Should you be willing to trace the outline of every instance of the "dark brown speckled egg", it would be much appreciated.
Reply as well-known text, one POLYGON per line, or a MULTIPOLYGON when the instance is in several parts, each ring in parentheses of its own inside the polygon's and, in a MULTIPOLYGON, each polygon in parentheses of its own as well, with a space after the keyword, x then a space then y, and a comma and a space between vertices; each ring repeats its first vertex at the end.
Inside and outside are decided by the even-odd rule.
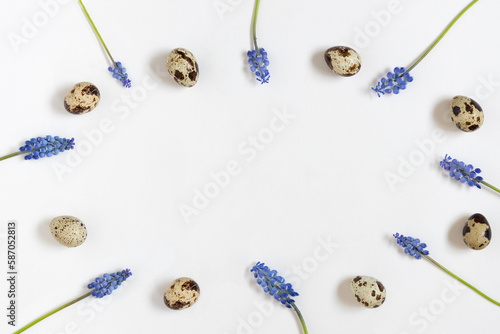
POLYGON ((483 111, 481 107, 477 102, 470 98, 463 96, 454 96, 450 102, 449 114, 452 120, 459 129, 466 132, 472 132, 480 128, 484 121, 484 115, 483 111))
POLYGON ((374 278, 369 276, 357 276, 351 280, 351 290, 355 297, 357 301, 367 308, 376 308, 382 305, 386 298, 386 290, 384 286, 381 282, 374 278))
POLYGON ((491 229, 490 225, 484 215, 478 213, 474 213, 467 221, 463 229, 463 239, 466 245, 470 248, 475 250, 479 250, 483 249, 488 246, 491 240, 491 229))
POLYGON ((164 302, 166 306, 172 309, 177 310, 182 310, 190 307, 195 304, 198 299, 200 295, 200 290, 199 286, 193 279, 186 277, 182 277, 175 280, 167 289, 164 294, 164 302))
POLYGON ((197 83, 199 75, 199 67, 195 57, 191 52, 185 49, 181 48, 177 48, 172 50, 167 57, 166 67, 171 77, 179 84, 185 87, 193 87, 197 83))
POLYGON ((97 87, 91 83, 87 82, 80 82, 73 86, 71 90, 66 94, 64 102, 64 106, 67 111, 73 114, 79 115, 87 113, 91 111, 96 108, 100 101, 100 93, 97 87))

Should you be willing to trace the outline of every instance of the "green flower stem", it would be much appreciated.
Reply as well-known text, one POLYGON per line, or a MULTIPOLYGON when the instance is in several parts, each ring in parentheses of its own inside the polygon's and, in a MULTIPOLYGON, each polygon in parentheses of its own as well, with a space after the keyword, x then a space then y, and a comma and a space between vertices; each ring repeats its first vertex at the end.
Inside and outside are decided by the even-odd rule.
POLYGON ((259 54, 260 50, 257 43, 256 30, 256 26, 258 14, 258 12, 260 4, 260 0, 256 0, 254 12, 253 25, 253 37, 255 49, 257 53, 258 54, 259 54))
POLYGON ((459 19, 464 13, 468 11, 468 9, 472 7, 479 0, 474 0, 456 16, 453 20, 439 36, 429 48, 404 72, 409 72, 421 62, 429 53, 441 40, 451 28, 459 19))
POLYGON ((15 153, 14 153, 1 157, 0 156, 0 161, 5 160, 12 157, 27 153, 28 152, 23 152, 19 151, 15 153))
POLYGON ((114 66, 116 63, 113 58, 105 43, 97 29, 88 12, 86 9, 86 8, 81 0, 79 0, 79 2, 81 5, 84 11, 86 16, 91 24, 97 35, 100 40, 113 64, 114 66))
POLYGON ((487 300, 500 307, 500 303, 494 300, 473 286, 456 275, 447 269, 427 255, 425 255, 421 253, 422 256, 435 265, 447 273, 451 276, 471 289, 487 300))
POLYGON ((500 193, 500 189, 488 183, 483 180, 484 181, 480 181, 478 182, 498 192, 499 193, 500 193))
POLYGON ((303 317, 300 311, 295 304, 296 303, 292 303, 294 302, 290 303, 290 304, 296 312, 299 318, 303 328, 304 332, 304 334, 308 334, 308 331, 303 317))
POLYGON ((22 328, 12 334, 16 334, 24 332, 27 329, 55 313, 75 303, 92 295, 92 291, 70 302, 65 304, 58 308, 38 318, 22 328))

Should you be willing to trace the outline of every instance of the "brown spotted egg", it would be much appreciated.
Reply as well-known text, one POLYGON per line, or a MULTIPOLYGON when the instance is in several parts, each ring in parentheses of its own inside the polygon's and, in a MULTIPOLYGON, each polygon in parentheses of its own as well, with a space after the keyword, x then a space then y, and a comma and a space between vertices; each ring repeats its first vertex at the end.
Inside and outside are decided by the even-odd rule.
POLYGON ((470 248, 475 250, 479 250, 483 249, 488 246, 491 240, 491 229, 490 225, 485 217, 481 213, 476 213, 469 217, 463 229, 463 239, 466 245, 470 248))
POLYGON ((53 219, 50 224, 50 229, 51 233, 56 240, 63 245, 69 247, 76 247, 81 245, 86 240, 87 236, 87 231, 86 227, 83 222, 79 219, 75 217, 69 216, 60 216, 53 219))
POLYGON ((185 49, 181 48, 176 48, 169 53, 167 57, 167 61, 166 66, 169 73, 172 78, 179 84, 186 87, 190 87, 194 86, 197 82, 199 74, 199 69, 198 64, 193 54, 189 51, 185 49))
POLYGON ((200 290, 199 286, 193 279, 186 277, 182 277, 175 280, 167 289, 164 294, 164 302, 166 306, 172 309, 176 310, 180 310, 185 309, 195 304, 198 299, 200 295, 200 290))
POLYGON ((386 290, 384 286, 381 282, 374 278, 369 276, 357 276, 351 280, 351 290, 358 302, 368 308, 376 308, 383 304, 385 300, 386 296, 386 290))
POLYGON ((87 82, 81 82, 74 85, 70 91, 66 95, 64 101, 64 106, 67 111, 73 114, 77 114, 78 115, 87 113, 91 111, 96 108, 100 101, 100 93, 97 87, 91 83, 87 82))
POLYGON ((343 46, 335 46, 325 51, 324 56, 326 62, 328 66, 331 70, 339 75, 347 77, 352 76, 358 73, 361 67, 361 59, 358 53, 353 49, 349 47, 343 46))
POLYGON ((484 116, 483 111, 481 107, 477 102, 470 98, 463 96, 454 96, 450 102, 450 107, 449 112, 452 120, 459 129, 466 132, 471 132, 477 130, 483 124, 484 120, 484 116))

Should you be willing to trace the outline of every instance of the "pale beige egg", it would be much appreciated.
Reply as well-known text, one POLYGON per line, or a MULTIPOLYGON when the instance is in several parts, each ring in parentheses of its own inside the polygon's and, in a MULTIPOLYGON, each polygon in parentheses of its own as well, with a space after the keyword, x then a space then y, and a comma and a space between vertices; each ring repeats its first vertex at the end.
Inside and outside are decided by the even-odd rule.
POLYGON ((51 233, 58 242, 65 246, 70 247, 76 247, 81 245, 86 240, 87 236, 87 230, 85 224, 79 219, 75 217, 69 216, 58 216, 51 221, 50 225, 50 229, 51 233))
POLYGON ((336 46, 329 49, 325 51, 324 57, 326 62, 328 66, 331 70, 339 75, 347 77, 352 76, 358 73, 361 68, 361 58, 357 52, 353 49, 349 47, 343 46, 336 46))

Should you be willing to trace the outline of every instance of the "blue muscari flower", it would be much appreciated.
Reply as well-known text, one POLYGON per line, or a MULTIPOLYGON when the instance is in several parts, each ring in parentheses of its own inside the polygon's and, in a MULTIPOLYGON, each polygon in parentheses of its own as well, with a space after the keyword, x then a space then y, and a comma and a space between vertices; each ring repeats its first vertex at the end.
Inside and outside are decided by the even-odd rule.
POLYGON ((251 50, 247 52, 247 56, 249 57, 248 62, 250 66, 251 71, 255 73, 257 81, 261 82, 261 84, 268 83, 269 81, 270 75, 267 67, 269 64, 267 53, 264 48, 260 48, 259 53, 255 50, 251 50))
POLYGON ((102 277, 97 277, 94 282, 88 285, 88 288, 93 290, 51 311, 41 316, 15 332, 13 334, 21 333, 41 321, 63 309, 76 303, 79 301, 91 296, 93 296, 97 298, 101 298, 112 293, 122 282, 132 275, 130 269, 127 269, 110 275, 105 273, 102 277))
POLYGON ((264 292, 265 292, 273 296, 276 300, 280 302, 288 308, 292 308, 291 303, 295 302, 291 297, 298 296, 298 293, 294 291, 292 285, 289 283, 285 283, 285 279, 281 276, 277 276, 277 271, 271 269, 263 263, 258 262, 251 270, 251 272, 254 272, 254 276, 257 280, 257 284, 262 285, 264 292))
POLYGON ((420 240, 416 238, 406 237, 397 233, 393 235, 396 239, 398 244, 404 248, 404 252, 409 255, 419 259, 423 257, 430 262, 451 276, 471 289, 484 298, 498 306, 500 306, 499 302, 491 298, 446 268, 428 255, 430 253, 424 249, 428 246, 424 243, 420 243, 420 240))
POLYGON ((97 298, 102 298, 107 295, 111 295, 112 291, 117 289, 126 279, 132 275, 130 269, 126 269, 112 274, 105 274, 100 277, 96 277, 95 281, 89 284, 88 288, 93 290, 91 295, 97 298))
POLYGON ((424 249, 428 246, 424 243, 421 243, 418 238, 406 237, 403 235, 399 235, 399 232, 393 235, 396 239, 398 244, 404 248, 404 253, 416 258, 417 259, 421 259, 421 255, 428 255, 429 251, 424 249))
POLYGON ((463 161, 459 161, 445 154, 445 158, 441 161, 440 160, 440 165, 444 170, 449 171, 449 176, 460 182, 465 183, 472 187, 475 186, 478 188, 482 188, 479 183, 483 183, 483 178, 477 174, 481 173, 481 169, 475 168, 470 164, 466 165, 463 161))
POLYGON ((251 71, 255 73, 257 81, 258 81, 262 84, 269 83, 270 76, 267 67, 269 64, 267 53, 264 48, 259 48, 257 41, 256 29, 258 13, 260 4, 260 0, 256 0, 254 10, 253 19, 252 30, 254 49, 247 52, 248 61, 251 71))
POLYGON ((405 89, 408 82, 412 82, 413 78, 409 74, 430 52, 439 42, 464 13, 475 4, 479 0, 472 0, 467 7, 462 10, 452 21, 438 37, 425 51, 419 58, 410 65, 406 71, 404 68, 400 68, 396 67, 393 74, 392 72, 387 73, 387 78, 383 78, 378 82, 376 87, 371 87, 379 96, 392 93, 397 94, 401 91, 405 89))
POLYGON ((122 66, 121 62, 117 62, 116 61, 114 69, 113 67, 108 67, 108 71, 112 73, 113 78, 117 79, 122 82, 123 86, 127 88, 131 88, 131 81, 132 80, 128 79, 128 75, 126 72, 126 68, 122 66))
POLYGON ((408 82, 409 83, 413 81, 413 77, 410 76, 409 72, 405 71, 404 67, 395 67, 394 72, 388 72, 386 78, 382 78, 378 83, 376 87, 370 88, 375 91, 379 96, 392 93, 399 94, 400 90, 405 90, 408 82))
POLYGON ((288 308, 293 308, 299 319, 303 328, 304 334, 308 333, 306 325, 303 317, 297 306, 295 305, 295 301, 291 298, 299 295, 294 290, 290 283, 286 283, 284 278, 278 275, 276 270, 272 270, 263 263, 257 262, 250 271, 253 272, 257 282, 263 289, 265 293, 272 295, 275 299, 288 308))
POLYGON ((28 160, 34 159, 35 160, 46 157, 50 157, 74 148, 74 138, 71 139, 61 138, 58 136, 47 136, 44 138, 40 137, 34 138, 29 139, 31 140, 26 141, 24 146, 20 147, 19 150, 22 153, 28 153, 23 159, 28 160))
POLYGON ((97 28, 91 18, 86 8, 81 0, 78 1, 82 7, 87 18, 91 24, 98 37, 110 59, 114 67, 108 67, 108 71, 112 72, 113 78, 118 79, 122 83, 124 87, 129 88, 131 87, 131 82, 128 78, 128 74, 126 72, 126 68, 124 68, 120 62, 115 62, 115 61, 105 43, 97 28))

